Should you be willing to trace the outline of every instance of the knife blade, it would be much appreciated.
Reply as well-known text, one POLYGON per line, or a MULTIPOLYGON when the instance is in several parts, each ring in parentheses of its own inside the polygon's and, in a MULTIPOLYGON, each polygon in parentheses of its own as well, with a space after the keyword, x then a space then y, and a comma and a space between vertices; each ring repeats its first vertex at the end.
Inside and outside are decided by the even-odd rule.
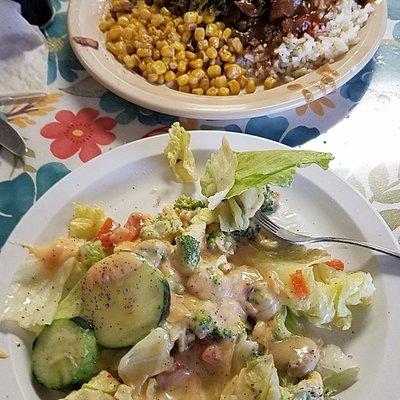
POLYGON ((0 113, 0 145, 4 147, 11 152, 20 157, 26 154, 27 149, 24 141, 17 131, 7 122, 3 119, 0 113))

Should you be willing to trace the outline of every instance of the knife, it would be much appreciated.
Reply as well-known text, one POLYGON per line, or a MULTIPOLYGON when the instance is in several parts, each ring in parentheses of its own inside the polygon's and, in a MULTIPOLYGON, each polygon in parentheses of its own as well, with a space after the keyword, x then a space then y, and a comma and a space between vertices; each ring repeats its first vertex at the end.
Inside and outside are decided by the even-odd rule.
POLYGON ((24 141, 17 131, 7 122, 4 115, 0 113, 0 145, 4 147, 11 152, 16 155, 20 157, 25 156, 27 149, 24 141))

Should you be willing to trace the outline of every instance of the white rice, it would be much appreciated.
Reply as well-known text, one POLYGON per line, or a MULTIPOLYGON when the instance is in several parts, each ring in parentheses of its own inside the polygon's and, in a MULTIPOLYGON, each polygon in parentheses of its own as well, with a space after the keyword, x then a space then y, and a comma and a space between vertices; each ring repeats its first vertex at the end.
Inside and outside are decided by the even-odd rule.
POLYGON ((305 74, 325 62, 332 62, 336 58, 349 50, 349 47, 357 43, 358 39, 358 33, 367 20, 369 15, 374 9, 369 3, 363 8, 353 0, 342 0, 325 15, 328 21, 318 32, 315 38, 307 34, 300 38, 296 38, 292 33, 284 38, 282 44, 274 51, 278 56, 273 66, 274 70, 277 75, 283 76, 288 81, 305 74))

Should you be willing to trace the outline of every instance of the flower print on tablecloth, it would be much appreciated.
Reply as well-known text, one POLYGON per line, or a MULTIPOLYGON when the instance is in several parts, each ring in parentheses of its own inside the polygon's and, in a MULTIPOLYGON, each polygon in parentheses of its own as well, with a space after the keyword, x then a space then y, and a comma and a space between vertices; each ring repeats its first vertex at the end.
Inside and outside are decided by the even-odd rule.
POLYGON ((345 98, 350 100, 353 102, 359 102, 364 95, 368 88, 371 82, 373 76, 374 66, 374 62, 372 59, 362 70, 340 88, 340 95, 345 98))
POLYGON ((137 118, 139 122, 145 125, 153 126, 161 124, 166 125, 170 125, 179 119, 178 117, 172 116, 147 109, 129 102, 121 98, 110 92, 105 92, 100 98, 100 108, 105 111, 111 113, 118 113, 115 118, 117 123, 122 124, 128 124, 137 118))
POLYGON ((97 118, 100 112, 92 108, 83 108, 76 115, 72 112, 67 110, 61 110, 54 116, 57 121, 45 125, 41 130, 41 135, 46 138, 53 139, 50 149, 54 156, 61 159, 66 159, 79 152, 79 157, 81 161, 86 162, 102 153, 100 146, 108 145, 115 141, 116 135, 110 131, 117 124, 113 118, 105 117, 97 118))
POLYGON ((396 41, 400 42, 400 22, 399 22, 394 26, 393 33, 393 37, 396 41))
POLYGON ((399 20, 400 18, 400 4, 399 0, 388 0, 388 15, 389 19, 395 20, 399 20))
POLYGON ((4 181, 0 183, 0 248, 2 247, 10 234, 21 218, 29 209, 33 205, 34 201, 41 197, 45 192, 59 180, 70 172, 62 163, 55 162, 42 165, 37 172, 35 182, 29 174, 25 172, 22 173, 12 180, 4 181))
POLYGON ((49 50, 48 65, 48 84, 53 83, 57 78, 58 72, 64 80, 70 82, 75 81, 78 77, 77 71, 82 71, 83 68, 74 54, 68 40, 66 20, 66 12, 60 12, 55 15, 53 23, 45 30, 45 34, 49 50))

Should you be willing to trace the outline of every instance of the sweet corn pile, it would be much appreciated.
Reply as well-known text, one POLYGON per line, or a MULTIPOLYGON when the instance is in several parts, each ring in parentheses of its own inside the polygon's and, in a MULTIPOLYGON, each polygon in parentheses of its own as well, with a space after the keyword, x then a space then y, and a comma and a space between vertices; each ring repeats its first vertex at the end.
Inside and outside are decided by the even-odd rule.
MULTIPOLYGON (((128 12, 108 13, 100 23, 99 27, 105 34, 107 49, 128 69, 138 72, 151 83, 165 84, 182 92, 200 95, 217 96, 238 95, 242 90, 246 93, 255 93, 257 86, 256 78, 246 76, 246 71, 236 63, 243 53, 243 46, 239 38, 233 37, 231 29, 215 19, 213 15, 202 14, 195 11, 185 13, 182 17, 172 15, 166 7, 159 9, 155 5, 149 6, 143 0, 139 0, 128 12)), ((111 0, 111 7, 115 10, 123 10, 131 3, 126 0, 111 0)), ((277 85, 275 78, 269 77, 264 81, 264 88, 269 89, 277 85)))

